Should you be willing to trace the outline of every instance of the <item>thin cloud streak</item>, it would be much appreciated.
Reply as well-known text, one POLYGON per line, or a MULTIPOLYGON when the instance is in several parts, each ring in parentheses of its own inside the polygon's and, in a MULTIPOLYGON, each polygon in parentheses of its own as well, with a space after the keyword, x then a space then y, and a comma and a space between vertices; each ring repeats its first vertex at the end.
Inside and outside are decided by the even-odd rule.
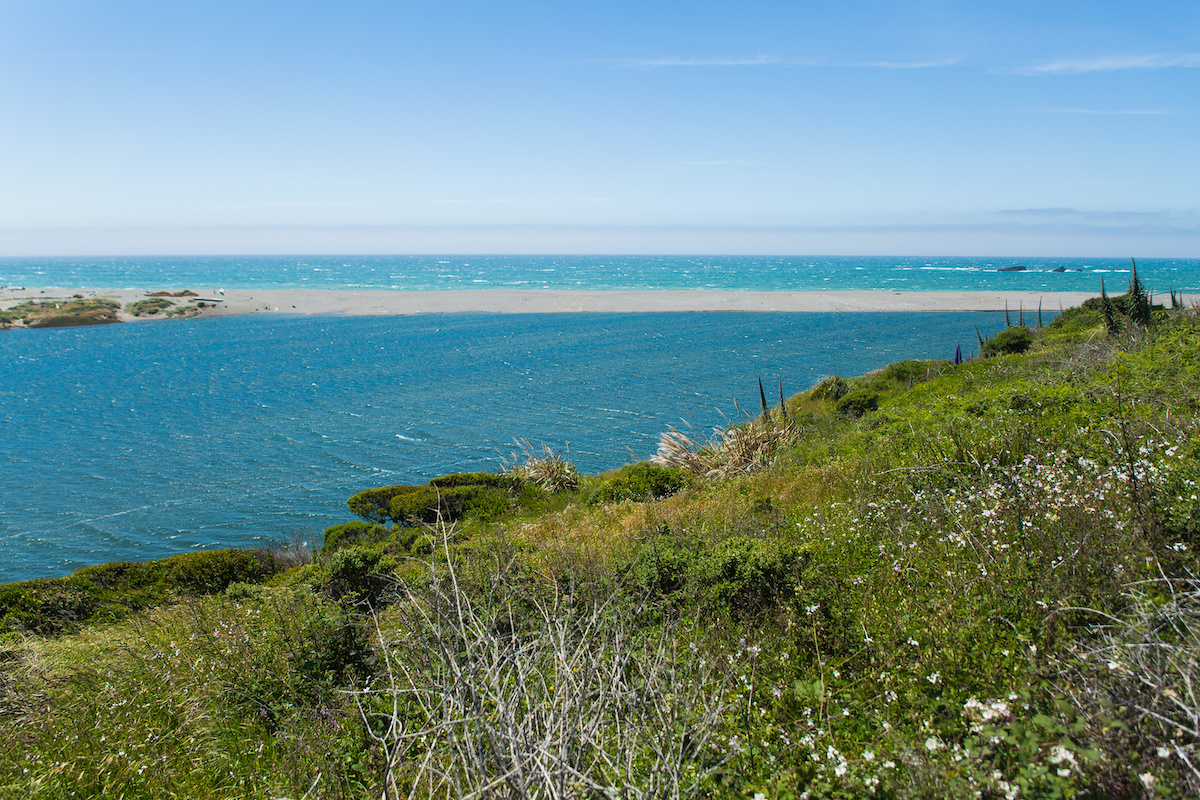
POLYGON ((138 55, 137 53, 112 51, 113 52, 101 51, 94 51, 92 52, 83 52, 61 53, 55 54, 57 58, 72 59, 91 59, 114 58, 123 58, 132 57, 138 55))
POLYGON ((936 60, 913 62, 898 62, 884 61, 833 63, 828 66, 848 68, 873 68, 895 70, 925 69, 951 66, 958 63, 959 59, 941 59, 936 60))
POLYGON ((1111 110, 1076 108, 1046 108, 1042 109, 1019 109, 1025 113, 1070 114, 1110 116, 1157 116, 1172 115, 1176 112, 1160 109, 1136 110, 1111 110))
POLYGON ((908 62, 896 61, 855 61, 839 62, 808 59, 792 59, 763 55, 752 57, 724 57, 702 58, 666 57, 628 60, 620 63, 624 68, 645 69, 680 67, 734 67, 757 66, 790 66, 824 68, 901 70, 934 68, 948 66, 958 63, 958 59, 944 59, 908 62))
POLYGON ((703 161, 680 161, 669 165, 674 168, 693 167, 761 167, 767 165, 756 162, 741 160, 707 160, 703 161))
POLYGON ((1110 71, 1200 67, 1200 52, 1174 56, 1155 54, 1137 56, 1104 56, 1086 59, 1063 59, 1036 65, 999 70, 993 72, 1031 76, 1084 74, 1094 72, 1106 72, 1110 71))
POLYGON ((783 63, 777 58, 761 55, 754 57, 730 57, 696 58, 668 57, 630 60, 622 63, 628 68, 645 69, 664 67, 716 67, 767 66, 783 63))

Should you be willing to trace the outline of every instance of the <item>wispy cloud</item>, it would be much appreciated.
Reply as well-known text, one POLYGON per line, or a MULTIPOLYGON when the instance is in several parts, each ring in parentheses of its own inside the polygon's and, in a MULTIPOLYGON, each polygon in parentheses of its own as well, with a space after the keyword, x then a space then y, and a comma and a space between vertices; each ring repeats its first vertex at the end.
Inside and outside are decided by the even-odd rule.
POLYGON ((712 57, 706 58, 666 57, 639 59, 635 59, 622 62, 624 67, 640 69, 646 69, 672 67, 723 67, 766 66, 783 63, 779 58, 763 55, 748 57, 712 57))
POLYGON ((89 59, 120 58, 131 57, 138 54, 130 52, 106 51, 85 51, 81 52, 60 53, 56 54, 58 58, 77 59, 89 59))
POLYGON ((517 198, 486 198, 476 199, 454 198, 443 198, 432 202, 441 204, 458 205, 497 204, 508 204, 528 202, 517 198))
POLYGON ((850 68, 864 68, 895 69, 899 70, 935 68, 949 66, 958 63, 958 59, 942 59, 936 60, 906 62, 900 61, 877 61, 832 63, 827 66, 850 68))
POLYGON ((1175 113, 1162 109, 1147 109, 1143 110, 1129 109, 1109 109, 1061 108, 1047 108, 1039 109, 1018 109, 1025 113, 1072 114, 1110 116, 1108 115, 1123 116, 1148 116, 1171 115, 1175 113))
POLYGON ((763 55, 743 57, 664 57, 628 60, 620 62, 623 67, 637 69, 671 68, 676 67, 739 67, 772 66, 814 67, 861 69, 923 69, 947 66, 957 63, 957 59, 947 59, 916 61, 892 61, 882 60, 860 61, 830 61, 815 59, 800 59, 763 55))
POLYGON ((668 167, 675 168, 704 167, 758 167, 767 165, 757 162, 742 160, 704 160, 700 161, 682 161, 671 163, 668 167))
POLYGON ((1200 52, 1180 55, 1150 54, 1146 55, 1121 55, 1074 59, 1061 59, 1040 64, 992 71, 1013 74, 1034 76, 1051 75, 1068 75, 1110 71, 1200 67, 1200 52))
POLYGON ((350 203, 340 202, 301 202, 277 202, 255 203, 237 203, 223 204, 217 207, 226 208, 331 208, 346 207, 351 205, 350 203))

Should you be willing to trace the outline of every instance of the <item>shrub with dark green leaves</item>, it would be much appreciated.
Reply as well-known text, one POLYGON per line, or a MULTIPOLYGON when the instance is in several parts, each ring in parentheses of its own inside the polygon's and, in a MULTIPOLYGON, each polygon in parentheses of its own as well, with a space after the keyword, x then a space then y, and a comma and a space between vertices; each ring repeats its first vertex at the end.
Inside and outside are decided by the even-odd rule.
POLYGON ((180 554, 163 560, 166 571, 165 579, 168 586, 176 590, 196 594, 213 594, 222 592, 233 582, 259 582, 274 571, 271 556, 264 551, 225 549, 227 550, 199 551, 180 554))
POLYGON ((900 362, 892 363, 880 372, 873 383, 891 384, 900 384, 904 385, 921 382, 932 374, 936 375, 937 362, 926 362, 915 360, 906 360, 900 362))
POLYGON ((258 583, 288 567, 266 550, 228 549, 187 553, 148 562, 115 562, 82 568, 69 576, 0 585, 0 628, 49 635, 70 631, 91 620, 112 621, 182 596, 219 594, 234 582, 258 583))
POLYGON ((878 408, 878 394, 864 389, 858 389, 847 394, 838 401, 835 407, 835 413, 840 417, 852 419, 857 419, 865 414, 878 408))
POLYGON ((395 519, 392 514, 392 501, 400 496, 420 491, 428 487, 407 485, 399 485, 369 489, 358 493, 348 499, 347 503, 350 510, 357 515, 376 523, 384 523, 395 519))
POLYGON ((837 375, 824 378, 812 391, 812 396, 816 399, 821 399, 831 401, 835 401, 839 400, 851 391, 850 383, 845 379, 837 375))
POLYGON ((468 518, 489 520, 499 517, 511 508, 512 500, 507 491, 491 486, 461 485, 442 488, 429 486, 418 487, 418 491, 398 495, 393 498, 390 513, 393 520, 408 524, 423 523, 432 524, 442 521, 451 521, 468 518))
POLYGON ((513 491, 521 487, 522 481, 519 477, 511 474, 498 475, 484 472, 475 472, 473 473, 453 473, 437 477, 430 480, 429 485, 434 487, 443 488, 469 486, 498 488, 507 491, 513 491))
POLYGON ((665 467, 643 462, 621 468, 614 476, 603 481, 589 499, 589 505, 593 505, 617 502, 625 500, 642 501, 657 499, 675 494, 686 486, 688 475, 684 470, 672 467, 665 467))
POLYGON ((1033 333, 1026 327, 1014 326, 1007 329, 984 341, 980 355, 984 357, 989 357, 1008 354, 1017 354, 1026 352, 1033 343, 1033 333))
POLYGON ((328 555, 341 548, 353 544, 382 542, 391 537, 392 533, 390 529, 383 525, 359 521, 353 521, 327 528, 324 533, 323 543, 320 551, 322 555, 328 555))
POLYGON ((525 482, 515 475, 495 475, 488 473, 453 473, 432 479, 429 484, 418 486, 402 485, 365 490, 354 495, 347 502, 351 511, 372 522, 381 523, 391 521, 404 525, 431 524, 469 518, 485 520, 494 519, 509 511, 526 487, 525 482))
POLYGON ((333 599, 354 604, 377 604, 392 583, 388 575, 399 565, 399 559, 385 551, 384 547, 377 545, 358 544, 339 550, 332 555, 327 564, 327 578, 324 589, 333 599))
POLYGON ((697 560, 693 568, 693 579, 704 598, 710 603, 734 613, 750 613, 762 610, 787 600, 795 594, 807 557, 800 547, 768 540, 736 536, 720 542, 697 560))

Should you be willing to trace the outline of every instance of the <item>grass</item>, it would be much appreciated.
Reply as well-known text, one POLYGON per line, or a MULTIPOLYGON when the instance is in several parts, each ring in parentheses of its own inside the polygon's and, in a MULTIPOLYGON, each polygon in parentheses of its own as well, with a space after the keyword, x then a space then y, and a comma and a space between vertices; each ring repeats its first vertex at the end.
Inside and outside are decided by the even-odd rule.
MULTIPOLYGON (((41 632, 12 620, 0 669, 0 790, 2 796, 457 797, 1190 797, 1200 793, 1196 548, 1200 547, 1200 316, 1193 308, 1154 314, 1152 325, 1108 325, 1098 309, 1071 310, 1033 333, 1027 351, 966 361, 903 362, 867 376, 828 379, 758 418, 717 430, 706 442, 669 430, 656 462, 582 477, 563 458, 525 443, 504 476, 448 476, 433 488, 502 484, 513 493, 508 508, 420 525, 340 525, 312 563, 229 581, 192 570, 213 593, 141 594, 130 576, 120 587, 124 611, 41 632), (851 412, 838 404, 857 392, 875 399, 851 412)), ((23 588, 46 618, 55 619, 55 592, 23 588)))

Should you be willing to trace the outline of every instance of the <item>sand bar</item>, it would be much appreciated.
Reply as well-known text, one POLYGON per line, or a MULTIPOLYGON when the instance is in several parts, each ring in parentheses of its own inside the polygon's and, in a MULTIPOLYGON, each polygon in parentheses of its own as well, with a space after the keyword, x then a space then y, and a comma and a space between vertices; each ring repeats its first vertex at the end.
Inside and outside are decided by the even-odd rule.
MULTIPOLYGON (((640 290, 622 291, 526 290, 497 289, 438 291, 268 289, 250 290, 188 287, 199 296, 177 299, 178 304, 204 302, 203 316, 267 313, 292 314, 339 314, 353 316, 393 316, 430 313, 475 312, 512 313, 621 312, 991 312, 1022 309, 1035 312, 1039 305, 1048 312, 1077 305, 1095 294, 1080 292, 985 292, 799 291, 640 290)), ((0 287, 0 310, 27 300, 61 300, 77 295, 108 298, 120 302, 122 306, 147 298, 147 289, 70 289, 46 287, 0 287)), ((177 287, 161 287, 167 291, 178 291, 177 287)))

